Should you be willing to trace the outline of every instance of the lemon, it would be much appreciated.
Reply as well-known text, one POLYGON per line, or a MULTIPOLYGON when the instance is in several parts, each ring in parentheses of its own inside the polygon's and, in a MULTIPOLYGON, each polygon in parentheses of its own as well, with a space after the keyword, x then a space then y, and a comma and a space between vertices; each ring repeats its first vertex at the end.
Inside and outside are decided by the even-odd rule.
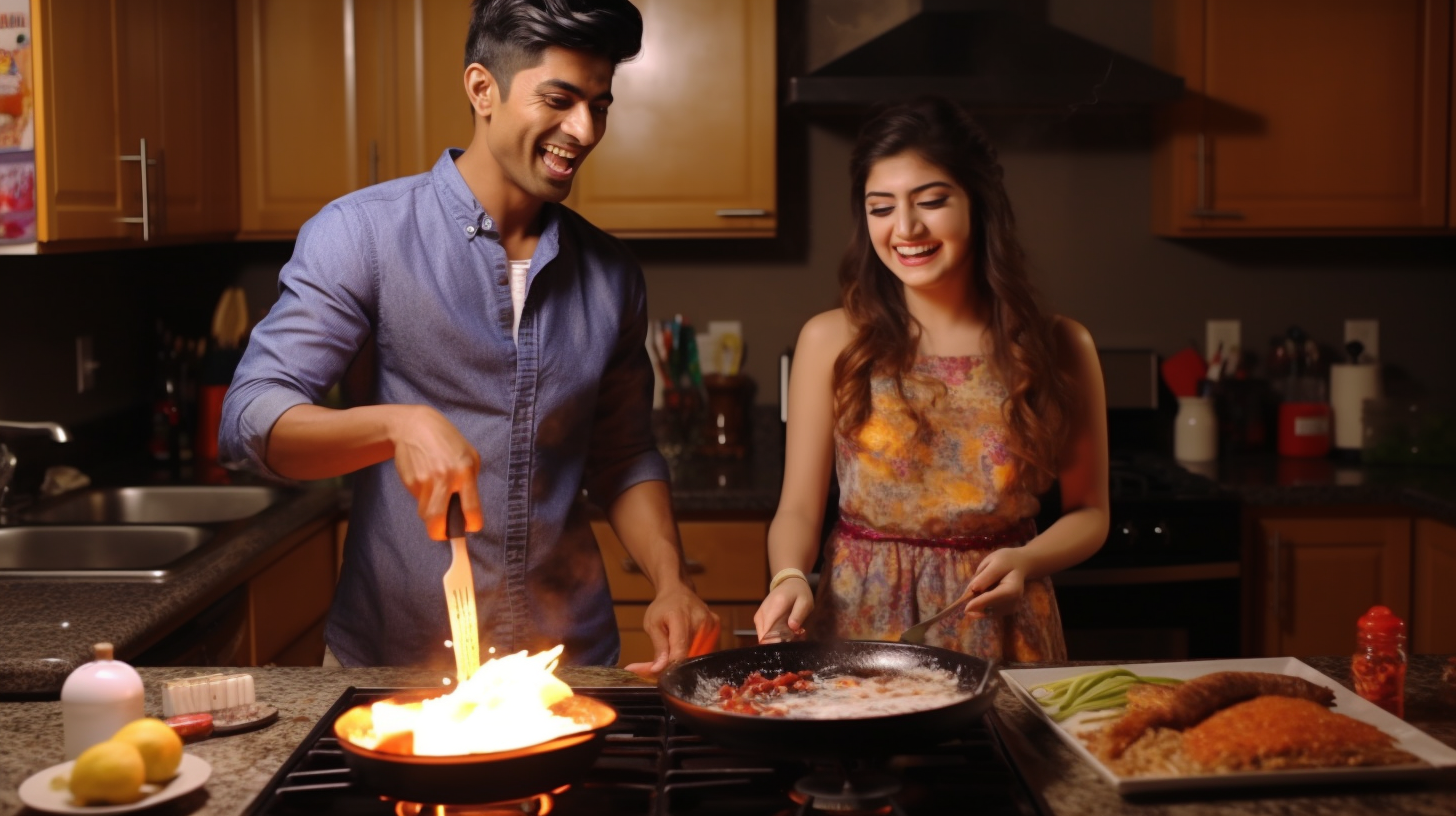
POLYGON ((145 767, 140 752, 129 744, 113 741, 105 741, 87 748, 77 759, 71 771, 70 792, 78 804, 129 804, 142 798, 141 790, 145 779, 145 767))
POLYGON ((161 720, 154 718, 142 718, 129 723, 116 732, 110 739, 131 745, 141 754, 145 767, 145 781, 155 783, 165 782, 175 776, 182 758, 183 746, 181 738, 161 720))

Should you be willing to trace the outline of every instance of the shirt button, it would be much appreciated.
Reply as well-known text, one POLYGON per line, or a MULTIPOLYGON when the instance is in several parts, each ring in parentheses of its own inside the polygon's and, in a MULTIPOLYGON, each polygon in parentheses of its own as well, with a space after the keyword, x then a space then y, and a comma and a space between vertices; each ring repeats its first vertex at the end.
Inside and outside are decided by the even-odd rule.
POLYGON ((489 230, 493 229, 493 220, 489 217, 485 217, 481 223, 481 229, 485 230, 489 230))
POLYGON ((466 226, 465 231, 467 235, 474 236, 477 231, 477 227, 473 225, 468 225, 470 226, 466 226))
POLYGON ((499 285, 505 286, 509 284, 509 281, 507 277, 501 277, 498 281, 499 285))

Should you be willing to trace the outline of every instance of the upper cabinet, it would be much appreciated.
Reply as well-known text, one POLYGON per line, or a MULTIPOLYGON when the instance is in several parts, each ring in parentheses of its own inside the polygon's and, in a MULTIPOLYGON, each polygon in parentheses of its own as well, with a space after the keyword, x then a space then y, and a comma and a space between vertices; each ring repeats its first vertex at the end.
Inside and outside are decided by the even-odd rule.
POLYGON ((775 8, 773 0, 721 0, 685 3, 680 0, 634 0, 644 17, 643 50, 637 59, 618 67, 606 136, 583 165, 568 203, 595 225, 623 237, 773 236, 776 228, 776 91, 775 8))
POLYGON ((1448 193, 1456 184, 1450 143, 1452 29, 1450 0, 1285 0, 1170 0, 1154 4, 1158 63, 1185 78, 1188 96, 1164 111, 1154 158, 1153 231, 1169 236, 1369 234, 1441 233, 1456 224, 1448 213, 1448 193))
MULTIPOLYGON (((378 181, 428 171, 447 147, 468 147, 474 128, 463 85, 463 57, 471 3, 463 0, 238 0, 239 82, 243 235, 251 237, 288 237, 332 199, 378 181)), ((714 3, 637 0, 645 25, 643 54, 618 69, 607 136, 583 167, 568 203, 602 229, 624 236, 771 236, 775 225, 775 13, 773 0, 720 0, 714 3)))
POLYGON ((103 239, 126 242, 162 242, 232 235, 238 220, 234 33, 232 3, 189 0, 34 0, 37 112, 36 142, 38 237, 43 242, 103 239))

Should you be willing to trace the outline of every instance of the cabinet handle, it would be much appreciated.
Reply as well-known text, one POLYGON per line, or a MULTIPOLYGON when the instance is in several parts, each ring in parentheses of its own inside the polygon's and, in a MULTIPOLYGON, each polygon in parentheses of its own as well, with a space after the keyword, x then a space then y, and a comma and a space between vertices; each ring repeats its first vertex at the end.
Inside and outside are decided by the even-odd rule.
POLYGON ((368 182, 371 186, 377 184, 379 180, 378 171, 379 162, 378 145, 376 140, 370 140, 369 145, 369 167, 368 182))
POLYGON ((743 208, 726 208, 716 210, 715 214, 719 217, 730 218, 749 218, 770 216, 771 212, 765 209, 743 208))
POLYGON ((1244 214, 1238 211, 1216 210, 1208 207, 1207 173, 1208 156, 1206 149, 1206 135, 1200 132, 1197 137, 1197 206, 1192 210, 1191 215, 1198 218, 1231 219, 1244 219, 1244 214))
MULTIPOLYGON (((623 559, 621 565, 624 572, 631 574, 644 574, 642 569, 632 558, 628 557, 623 559)), ((689 558, 685 559, 685 568, 689 574, 700 574, 705 571, 705 567, 702 562, 689 558)))
POLYGON ((138 217, 123 217, 116 220, 122 223, 134 223, 142 225, 144 242, 150 240, 149 176, 148 167, 156 164, 156 159, 148 159, 146 138, 140 138, 139 143, 139 153, 134 155, 123 155, 119 157, 121 161, 135 161, 139 163, 141 178, 141 204, 142 214, 138 217))

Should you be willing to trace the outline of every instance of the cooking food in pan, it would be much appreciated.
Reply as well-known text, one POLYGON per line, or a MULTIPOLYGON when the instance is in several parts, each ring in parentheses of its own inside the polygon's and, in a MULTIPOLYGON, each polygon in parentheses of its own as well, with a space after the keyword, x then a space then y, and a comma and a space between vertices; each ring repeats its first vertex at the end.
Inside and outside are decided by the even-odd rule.
POLYGON ((812 671, 784 672, 772 678, 754 671, 740 684, 723 683, 712 699, 694 700, 697 704, 733 713, 796 719, 828 719, 837 720, 887 716, 944 707, 971 698, 973 691, 963 688, 958 677, 944 668, 918 667, 864 676, 845 673, 827 673, 821 676, 812 671))
POLYGON ((1395 747, 1395 739, 1374 726, 1328 709, 1336 697, 1331 689, 1298 677, 1268 673, 1231 671, 1208 674, 1177 685, 1133 683, 1126 689, 1126 710, 1099 728, 1078 731, 1079 738, 1115 773, 1121 776, 1170 775, 1407 764, 1420 762, 1416 757, 1395 747))

